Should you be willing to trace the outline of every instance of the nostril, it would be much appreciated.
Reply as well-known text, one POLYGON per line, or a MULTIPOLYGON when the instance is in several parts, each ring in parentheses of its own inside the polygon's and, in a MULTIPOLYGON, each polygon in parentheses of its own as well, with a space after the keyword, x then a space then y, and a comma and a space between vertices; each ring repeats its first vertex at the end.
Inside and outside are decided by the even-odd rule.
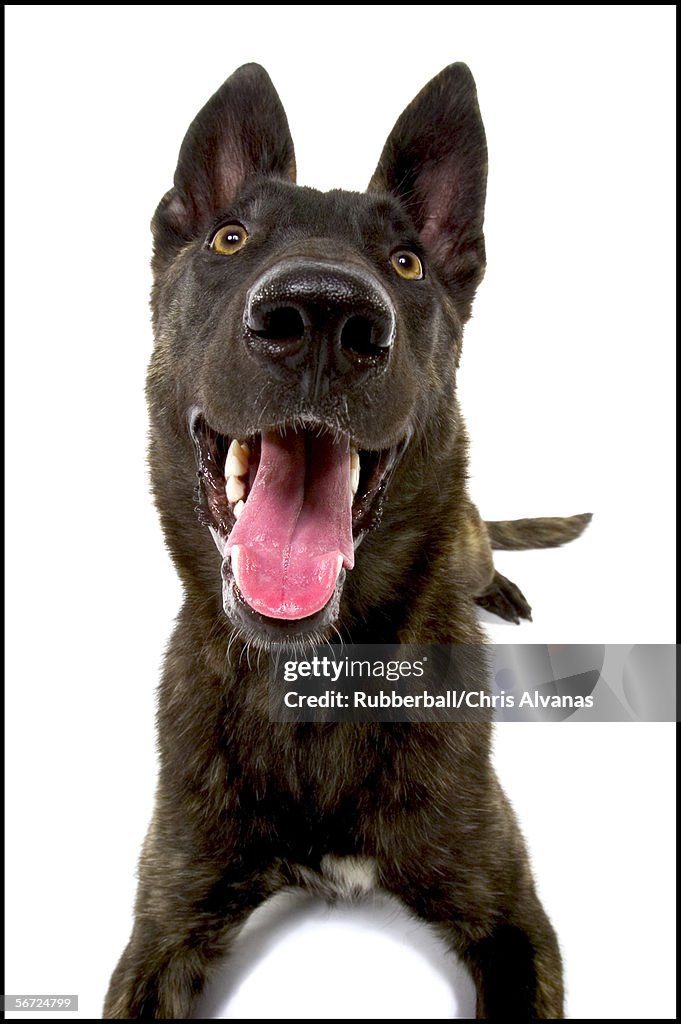
POLYGON ((264 340, 279 341, 298 341, 303 338, 305 331, 305 325, 302 317, 298 310, 292 307, 279 307, 259 314, 252 324, 251 329, 253 333, 264 340))
POLYGON ((365 317, 357 315, 349 318, 343 326, 340 338, 341 346, 346 352, 356 356, 363 357, 369 356, 374 357, 386 349, 383 343, 383 332, 365 317))

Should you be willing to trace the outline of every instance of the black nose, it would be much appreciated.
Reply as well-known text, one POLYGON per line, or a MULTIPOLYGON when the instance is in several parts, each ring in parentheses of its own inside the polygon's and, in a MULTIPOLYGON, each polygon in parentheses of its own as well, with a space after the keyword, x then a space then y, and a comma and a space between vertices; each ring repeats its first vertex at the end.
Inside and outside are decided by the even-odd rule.
POLYGON ((334 264, 300 260, 283 263, 270 270, 255 283, 248 294, 244 317, 247 345, 256 357, 287 372, 295 371, 309 382, 314 393, 328 388, 332 381, 352 375, 353 381, 387 366, 395 334, 395 312, 389 297, 378 281, 356 270, 334 264))

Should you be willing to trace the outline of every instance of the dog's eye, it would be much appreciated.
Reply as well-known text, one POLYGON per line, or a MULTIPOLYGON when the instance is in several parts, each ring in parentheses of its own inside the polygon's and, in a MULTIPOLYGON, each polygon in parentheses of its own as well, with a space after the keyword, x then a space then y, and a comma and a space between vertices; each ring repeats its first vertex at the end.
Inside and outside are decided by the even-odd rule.
POLYGON ((210 247, 217 253, 221 255, 232 255, 239 251, 245 244, 248 239, 248 233, 242 225, 238 224, 229 224, 219 229, 214 236, 210 247))
POLYGON ((401 277, 410 280, 422 279, 424 274, 423 266, 418 256, 414 253, 408 250, 400 250, 391 255, 391 262, 393 267, 401 277))

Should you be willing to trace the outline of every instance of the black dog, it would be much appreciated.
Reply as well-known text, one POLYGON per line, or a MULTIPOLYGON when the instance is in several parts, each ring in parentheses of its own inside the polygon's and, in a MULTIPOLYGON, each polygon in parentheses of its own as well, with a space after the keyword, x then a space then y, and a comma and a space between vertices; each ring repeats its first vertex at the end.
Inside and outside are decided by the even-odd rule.
MULTIPOLYGON (((340 638, 355 643, 417 642, 482 645, 475 603, 513 620, 530 612, 520 590, 493 570, 491 547, 541 547, 577 537, 590 517, 484 524, 466 494, 466 433, 455 398, 462 330, 485 267, 483 223, 487 150, 472 78, 466 66, 455 63, 435 78, 401 116, 387 142, 366 195, 296 187, 293 147, 283 109, 266 73, 255 64, 238 69, 192 123, 181 148, 174 184, 154 214, 153 305, 156 345, 148 377, 153 484, 163 527, 186 594, 167 656, 158 712, 161 764, 156 811, 142 852, 135 929, 111 981, 104 1017, 186 1018, 206 976, 251 911, 276 891, 292 885, 334 886, 350 876, 396 895, 419 916, 433 923, 473 973, 480 1017, 518 1019, 562 1017, 561 962, 553 930, 537 898, 520 833, 490 764, 490 727, 485 724, 277 724, 268 719, 267 673, 256 653, 283 642, 340 638)), ((487 686, 483 654, 469 666, 471 686, 487 686)))

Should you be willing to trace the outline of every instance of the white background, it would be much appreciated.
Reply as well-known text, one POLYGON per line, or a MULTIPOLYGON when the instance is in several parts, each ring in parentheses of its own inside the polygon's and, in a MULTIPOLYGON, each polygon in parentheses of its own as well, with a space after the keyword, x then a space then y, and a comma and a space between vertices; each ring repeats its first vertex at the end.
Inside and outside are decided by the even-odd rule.
MULTIPOLYGON (((582 540, 560 551, 500 555, 498 566, 520 584, 536 610, 533 626, 490 625, 492 637, 520 642, 665 643, 674 639, 673 331, 673 5, 316 6, 7 6, 8 109, 7 588, 8 888, 7 992, 80 993, 80 1017, 99 1016, 107 980, 130 930, 136 858, 151 810, 154 780, 154 693, 163 647, 181 599, 147 490, 143 380, 151 345, 148 309, 149 216, 170 183, 182 134, 201 105, 237 65, 254 59, 267 66, 289 114, 302 184, 364 188, 395 118, 426 81, 452 60, 467 61, 476 78, 491 153, 487 229, 489 267, 467 333, 459 387, 472 439, 471 493, 487 518, 594 511, 594 523, 582 540)), ((673 1018, 671 725, 512 725, 497 730, 497 764, 528 838, 541 893, 563 943, 572 1018, 673 1018)), ((293 917, 263 962, 262 944, 235 1017, 442 1017, 452 1011, 449 983, 413 924, 384 913, 370 926, 366 910, 323 912, 313 909, 293 917)))

